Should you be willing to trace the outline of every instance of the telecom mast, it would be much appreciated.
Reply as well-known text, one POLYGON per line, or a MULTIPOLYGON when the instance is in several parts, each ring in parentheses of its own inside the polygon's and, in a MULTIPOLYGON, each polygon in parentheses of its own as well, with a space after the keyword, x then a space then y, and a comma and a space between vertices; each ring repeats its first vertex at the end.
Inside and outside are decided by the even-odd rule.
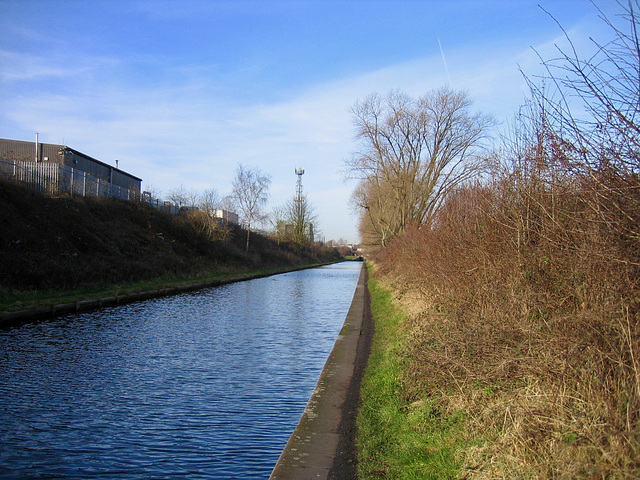
MULTIPOLYGON (((293 223, 293 241, 300 245, 304 244, 306 238, 310 236, 306 234, 307 224, 305 204, 302 192, 303 191, 302 184, 302 176, 304 173, 304 169, 296 167, 295 172, 297 176, 296 193, 294 198, 293 223)), ((311 228, 309 225, 309 230, 311 233, 311 228)))
POLYGON ((296 191, 295 202, 298 207, 302 202, 302 176, 304 173, 304 169, 302 168, 297 168, 296 167, 295 172, 298 177, 296 187, 296 191))

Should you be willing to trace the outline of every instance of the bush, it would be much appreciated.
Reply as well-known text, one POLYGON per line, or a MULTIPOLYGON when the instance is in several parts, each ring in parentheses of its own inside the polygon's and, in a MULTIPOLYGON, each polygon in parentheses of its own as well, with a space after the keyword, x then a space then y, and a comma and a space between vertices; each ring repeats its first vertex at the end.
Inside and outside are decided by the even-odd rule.
POLYGON ((587 177, 552 170, 559 167, 552 157, 546 167, 496 176, 491 184, 467 186, 450 196, 431 228, 411 228, 375 258, 379 273, 392 283, 407 310, 414 313, 405 388, 417 395, 422 392, 448 399, 448 409, 468 411, 476 426, 470 435, 491 438, 484 447, 466 452, 467 465, 483 466, 474 471, 477 477, 517 476, 574 478, 578 477, 629 478, 640 475, 640 294, 638 241, 634 231, 640 223, 640 186, 636 178, 624 178, 604 172, 587 177))

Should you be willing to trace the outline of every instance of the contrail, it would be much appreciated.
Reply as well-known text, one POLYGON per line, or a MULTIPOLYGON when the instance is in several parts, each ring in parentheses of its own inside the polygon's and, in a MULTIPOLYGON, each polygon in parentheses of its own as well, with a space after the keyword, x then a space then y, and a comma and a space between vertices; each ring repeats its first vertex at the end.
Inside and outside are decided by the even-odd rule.
POLYGON ((447 75, 449 86, 451 86, 451 80, 450 78, 448 69, 444 54, 440 40, 439 36, 438 39, 438 41, 442 57, 444 65, 447 75))

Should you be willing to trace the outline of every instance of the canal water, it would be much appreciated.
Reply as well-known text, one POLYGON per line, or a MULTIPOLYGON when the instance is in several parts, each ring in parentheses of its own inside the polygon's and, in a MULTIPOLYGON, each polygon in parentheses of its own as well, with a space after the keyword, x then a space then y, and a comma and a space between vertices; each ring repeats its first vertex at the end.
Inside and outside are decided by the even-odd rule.
POLYGON ((15 327, 0 329, 0 478, 179 478, 198 479, 267 478, 302 414, 347 315, 362 264, 355 262, 344 263, 274 276, 15 327))

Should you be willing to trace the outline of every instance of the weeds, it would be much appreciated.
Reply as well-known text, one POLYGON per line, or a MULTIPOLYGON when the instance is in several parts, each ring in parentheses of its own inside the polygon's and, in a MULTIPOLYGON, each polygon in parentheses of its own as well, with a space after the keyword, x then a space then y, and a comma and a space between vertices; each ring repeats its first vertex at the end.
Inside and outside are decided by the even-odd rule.
POLYGON ((374 280, 370 280, 369 285, 372 301, 372 312, 376 322, 376 333, 367 371, 361 389, 362 403, 358 418, 359 478, 436 479, 456 478, 460 463, 456 453, 466 442, 460 433, 465 425, 465 417, 458 412, 444 412, 439 396, 409 391, 404 378, 408 360, 406 348, 406 330, 407 318, 391 301, 390 294, 374 280))
POLYGON ((583 205, 595 200, 586 190, 575 190, 571 196, 551 195, 547 190, 529 194, 527 205, 539 204, 541 210, 555 209, 566 220, 539 219, 515 241, 513 236, 530 210, 514 214, 517 203, 508 198, 507 192, 522 193, 499 182, 492 186, 467 187, 449 200, 440 217, 440 223, 431 229, 411 229, 376 258, 377 274, 396 294, 396 301, 409 316, 406 326, 405 366, 400 382, 407 398, 438 397, 439 407, 446 416, 463 411, 466 419, 465 438, 478 446, 457 451, 467 478, 637 478, 640 474, 640 394, 639 357, 640 347, 639 292, 635 250, 624 247, 628 239, 605 230, 583 205))
POLYGON ((403 369, 398 382, 407 406, 416 399, 435 398, 445 417, 462 412, 465 419, 464 437, 475 446, 457 449, 463 478, 640 479, 640 181, 639 140, 640 2, 618 2, 619 12, 614 20, 599 11, 610 32, 606 41, 592 40, 596 51, 583 60, 563 29, 569 48, 544 63, 547 77, 540 83, 529 81, 531 98, 518 114, 511 135, 491 158, 491 166, 484 177, 449 192, 430 221, 407 228, 370 258, 376 266, 375 277, 393 291, 395 302, 408 316, 403 333, 403 369))

